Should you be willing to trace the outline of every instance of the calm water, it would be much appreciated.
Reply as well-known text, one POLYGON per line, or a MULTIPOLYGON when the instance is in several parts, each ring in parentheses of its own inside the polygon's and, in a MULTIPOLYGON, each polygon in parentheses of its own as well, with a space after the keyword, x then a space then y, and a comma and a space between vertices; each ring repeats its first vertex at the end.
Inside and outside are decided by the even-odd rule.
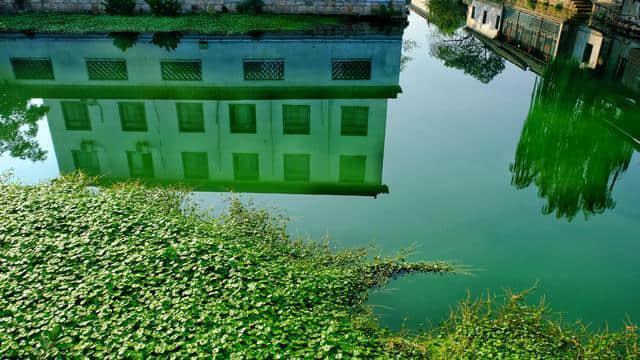
POLYGON ((626 315, 640 321, 640 205, 639 116, 636 93, 624 88, 638 86, 629 70, 601 81, 585 80, 575 67, 559 65, 544 78, 514 65, 463 32, 456 35, 479 52, 442 52, 455 46, 414 13, 405 32, 333 35, 265 35, 262 39, 183 36, 177 44, 167 40, 157 47, 157 38, 140 34, 135 45, 123 52, 106 36, 71 37, 6 35, 0 38, 0 77, 7 81, 2 107, 19 97, 50 108, 33 136, 0 135, 0 171, 13 168, 16 179, 33 184, 79 167, 115 180, 133 175, 160 182, 186 181, 196 187, 198 201, 217 210, 224 206, 224 190, 232 189, 261 206, 275 207, 291 217, 290 233, 317 239, 326 236, 338 247, 372 246, 375 252, 389 255, 414 246, 413 260, 434 259, 452 260, 475 268, 475 276, 412 276, 399 279, 369 297, 383 323, 393 328, 417 328, 439 321, 468 290, 476 297, 489 290, 500 294, 503 288, 523 289, 541 281, 537 295, 545 294, 555 310, 570 320, 578 318, 598 326, 621 326, 626 315))

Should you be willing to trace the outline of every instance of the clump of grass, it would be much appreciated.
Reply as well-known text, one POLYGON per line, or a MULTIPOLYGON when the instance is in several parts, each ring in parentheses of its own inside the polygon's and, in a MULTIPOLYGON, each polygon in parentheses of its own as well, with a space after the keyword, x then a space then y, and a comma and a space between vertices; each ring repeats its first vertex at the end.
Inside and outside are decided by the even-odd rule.
POLYGON ((626 326, 624 330, 616 332, 592 332, 582 325, 569 326, 564 324, 553 315, 543 298, 535 305, 530 305, 525 301, 527 296, 534 288, 519 293, 507 291, 504 302, 500 305, 495 296, 489 295, 476 300, 467 299, 459 303, 458 307, 450 314, 449 318, 431 332, 411 339, 404 337, 394 337, 389 342, 389 346, 398 349, 409 349, 429 359, 574 359, 636 359, 640 357, 638 328, 630 324, 626 326))

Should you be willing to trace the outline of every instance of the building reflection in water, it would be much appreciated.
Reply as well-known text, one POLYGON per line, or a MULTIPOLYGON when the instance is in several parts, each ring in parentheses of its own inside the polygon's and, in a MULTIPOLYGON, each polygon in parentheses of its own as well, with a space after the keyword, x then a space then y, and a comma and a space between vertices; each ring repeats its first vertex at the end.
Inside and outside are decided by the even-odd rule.
POLYGON ((402 43, 402 33, 389 34, 371 33, 329 35, 264 35, 260 40, 250 37, 183 36, 175 47, 155 46, 151 36, 138 35, 134 46, 122 46, 107 36, 44 36, 2 35, 0 77, 8 81, 12 90, 30 98, 43 98, 48 110, 48 122, 60 171, 68 172, 80 169, 109 181, 134 177, 160 183, 184 182, 201 191, 227 191, 367 195, 372 196, 389 191, 381 182, 388 99, 397 97, 402 43))
POLYGON ((614 27, 608 27, 583 16, 579 0, 568 1, 573 5, 566 12, 543 7, 527 8, 517 1, 500 4, 483 0, 471 0, 467 12, 467 26, 470 33, 497 54, 524 69, 529 69, 541 75, 534 88, 530 110, 524 125, 511 169, 513 175, 512 184, 517 188, 537 187, 539 196, 547 201, 541 210, 545 214, 554 214, 558 217, 571 219, 581 212, 587 217, 592 214, 601 213, 616 206, 612 193, 616 182, 627 170, 634 150, 640 150, 640 96, 640 41, 637 37, 622 34, 614 27))

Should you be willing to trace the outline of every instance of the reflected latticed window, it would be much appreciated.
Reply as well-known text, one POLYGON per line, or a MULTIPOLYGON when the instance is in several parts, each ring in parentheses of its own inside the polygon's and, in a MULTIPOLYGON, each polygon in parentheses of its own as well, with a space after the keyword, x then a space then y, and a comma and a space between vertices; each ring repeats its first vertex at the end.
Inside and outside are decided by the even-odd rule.
POLYGON ((284 154, 284 177, 285 181, 298 182, 309 182, 310 176, 310 156, 307 154, 284 154))
POLYGON ((332 61, 332 80, 371 80, 371 60, 365 59, 347 59, 343 60, 337 59, 332 61))
POLYGON ((351 183, 363 183, 365 178, 366 156, 356 155, 342 155, 340 158, 340 182, 351 183))
POLYGON ((41 59, 19 58, 12 58, 11 62, 14 73, 16 79, 21 80, 54 80, 54 74, 51 59, 41 59))
POLYGON ((230 104, 229 109, 230 129, 231 133, 256 133, 256 111, 255 104, 230 104))
POLYGON ((128 77, 126 61, 122 59, 88 59, 86 62, 87 71, 89 80, 127 80, 128 77))
POLYGON ((284 80, 284 60, 246 60, 243 62, 244 72, 244 80, 284 80))
POLYGON ((257 153, 233 153, 233 159, 234 179, 242 181, 255 181, 259 180, 259 158, 257 153))
POLYGON ((144 103, 140 102, 123 102, 119 103, 118 102, 121 123, 122 131, 138 131, 143 132, 147 131, 147 127, 146 116, 145 110, 144 103))
POLYGON ((282 105, 283 125, 283 133, 288 135, 295 134, 308 135, 310 132, 310 105, 282 105))
POLYGON ((341 106, 341 136, 367 136, 368 132, 368 118, 369 108, 361 106, 341 106))
POLYGON ((176 103, 176 107, 178 120, 179 130, 181 132, 204 132, 204 120, 203 105, 200 103, 176 103))
POLYGON ((161 64, 162 80, 184 81, 198 81, 202 79, 202 73, 201 62, 198 60, 177 60, 175 61, 162 61, 161 64))
POLYGON ((79 131, 91 131, 91 126, 87 104, 82 102, 62 101, 61 104, 62 112, 66 130, 79 131))
POLYGON ((143 153, 135 151, 128 151, 126 152, 130 175, 131 177, 150 178, 154 177, 154 169, 152 155, 151 153, 143 153))
POLYGON ((183 152, 182 155, 183 167, 184 175, 185 179, 200 180, 205 180, 209 178, 209 173, 208 154, 205 152, 183 152))
POLYGON ((96 151, 90 151, 72 150, 72 155, 75 168, 77 170, 83 171, 85 174, 92 175, 96 175, 100 174, 100 167, 96 151))

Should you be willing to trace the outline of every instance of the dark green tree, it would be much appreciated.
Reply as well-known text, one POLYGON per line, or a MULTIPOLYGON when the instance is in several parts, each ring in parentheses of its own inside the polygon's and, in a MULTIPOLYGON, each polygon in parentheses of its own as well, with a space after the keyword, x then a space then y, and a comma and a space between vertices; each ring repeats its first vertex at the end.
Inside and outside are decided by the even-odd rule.
POLYGON ((442 33, 450 35, 454 33, 465 24, 466 6, 459 0, 425 0, 425 4, 429 11, 427 18, 428 22, 434 24, 442 33))
POLYGON ((120 49, 124 52, 135 45, 138 39, 139 34, 136 32, 112 32, 108 35, 113 41, 113 45, 120 49))
POLYGON ((35 140, 38 130, 38 121, 48 112, 49 108, 41 105, 29 105, 29 98, 18 94, 6 85, 0 85, 0 155, 8 153, 13 157, 21 159, 28 159, 32 161, 43 161, 46 157, 46 151, 40 148, 39 143, 35 140))
POLYGON ((457 69, 463 70, 465 74, 470 75, 483 83, 488 83, 505 69, 505 61, 471 34, 465 31, 461 30, 452 35, 437 35, 431 45, 430 52, 431 56, 443 61, 445 66, 457 69))
POLYGON ((639 113, 637 106, 633 112, 620 113, 620 107, 616 105, 616 97, 605 83, 593 78, 591 74, 578 68, 578 64, 565 61, 554 61, 546 69, 543 77, 536 84, 528 117, 524 125, 511 169, 512 175, 512 185, 519 189, 526 188, 533 184, 537 185, 539 197, 547 199, 547 204, 541 209, 544 214, 555 213, 558 218, 573 219, 578 212, 583 211, 586 219, 590 214, 601 213, 616 206, 611 194, 616 181, 627 169, 633 152, 631 144, 610 128, 608 119, 615 119, 622 123, 630 121, 633 114, 639 113))

